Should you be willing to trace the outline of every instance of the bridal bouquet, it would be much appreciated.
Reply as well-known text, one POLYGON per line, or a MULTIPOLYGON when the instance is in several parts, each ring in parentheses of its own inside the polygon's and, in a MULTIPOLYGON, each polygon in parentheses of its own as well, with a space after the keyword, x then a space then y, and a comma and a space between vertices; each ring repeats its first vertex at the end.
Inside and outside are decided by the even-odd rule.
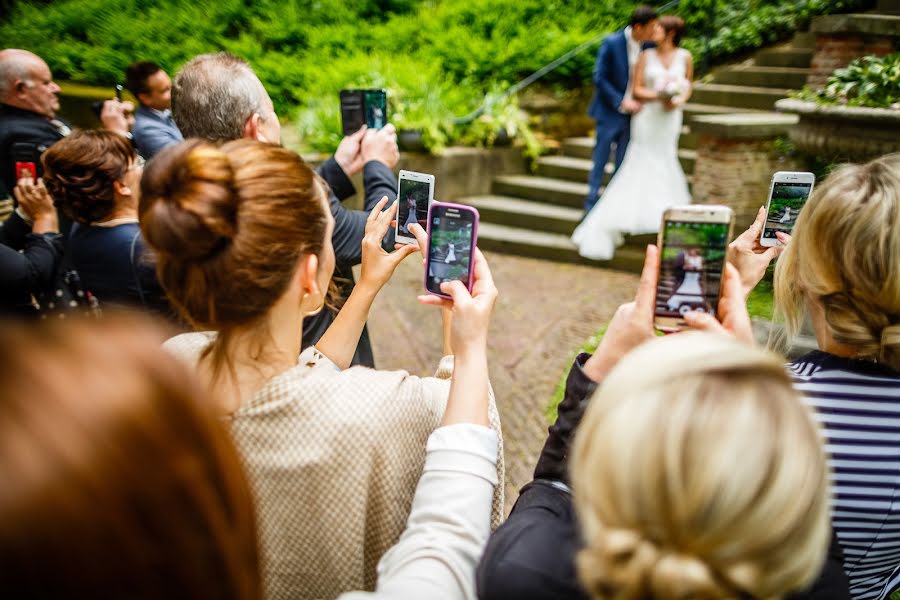
POLYGON ((678 76, 668 76, 657 79, 655 87, 655 90, 660 100, 669 100, 683 94, 688 90, 690 83, 686 78, 678 76))

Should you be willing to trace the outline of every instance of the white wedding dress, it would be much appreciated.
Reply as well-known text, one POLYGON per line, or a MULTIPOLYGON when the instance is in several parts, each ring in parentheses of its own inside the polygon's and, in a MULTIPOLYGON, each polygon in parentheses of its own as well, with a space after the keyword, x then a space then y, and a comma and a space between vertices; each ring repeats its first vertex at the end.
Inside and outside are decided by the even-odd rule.
MULTIPOLYGON (((631 120, 631 138, 622 164, 606 188, 599 201, 576 229, 572 237, 581 256, 597 260, 609 260, 623 240, 623 234, 654 233, 658 231, 664 211, 671 207, 691 204, 686 178, 678 160, 678 143, 681 132, 683 116, 680 108, 667 111, 661 102, 648 102, 631 120)), ((654 49, 647 49, 644 73, 644 86, 654 90, 659 82, 675 78, 686 78, 688 53, 685 49, 678 49, 670 67, 666 69, 654 49)))

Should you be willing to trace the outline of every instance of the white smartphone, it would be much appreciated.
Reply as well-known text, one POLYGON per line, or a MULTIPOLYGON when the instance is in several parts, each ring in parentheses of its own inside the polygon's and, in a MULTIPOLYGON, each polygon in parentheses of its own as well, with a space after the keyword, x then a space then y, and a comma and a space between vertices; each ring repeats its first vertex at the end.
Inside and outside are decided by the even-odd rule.
POLYGON ((401 170, 399 174, 397 199, 399 203, 396 220, 396 242, 402 244, 411 244, 416 243, 416 239, 408 229, 409 225, 417 222, 427 231, 429 209, 434 196, 434 187, 435 179, 434 175, 409 171, 401 170))
POLYGON ((664 214, 659 236, 660 265, 655 306, 655 327, 666 332, 678 331, 687 325, 682 317, 689 311, 702 311, 716 316, 721 289, 721 281, 726 262, 727 246, 732 234, 734 215, 729 207, 713 205, 692 205, 667 210, 664 214))
POLYGON ((776 237, 776 232, 780 231, 787 234, 791 234, 797 218, 803 206, 811 195, 815 180, 815 176, 809 172, 776 172, 773 177, 766 209, 766 221, 761 234, 760 245, 768 247, 780 245, 776 237))

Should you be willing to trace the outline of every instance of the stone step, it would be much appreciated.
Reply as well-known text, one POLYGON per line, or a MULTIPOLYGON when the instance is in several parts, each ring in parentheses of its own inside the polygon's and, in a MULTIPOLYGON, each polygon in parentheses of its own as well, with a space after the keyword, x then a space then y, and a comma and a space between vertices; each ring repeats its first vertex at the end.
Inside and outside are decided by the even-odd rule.
POLYGON ((588 192, 588 184, 584 182, 576 182, 559 179, 527 175, 506 175, 495 177, 492 183, 492 194, 500 196, 507 196, 573 208, 582 208, 588 192))
MULTIPOLYGON (((735 108, 728 106, 724 106, 704 104, 690 102, 684 105, 684 120, 689 126, 692 119, 699 116, 715 114, 729 114, 736 113, 735 108)), ((760 112, 755 110, 747 109, 742 109, 736 112, 760 112)))
POLYGON ((791 41, 791 47, 798 49, 807 49, 814 50, 816 46, 816 34, 807 31, 805 32, 796 32, 791 41))
MULTIPOLYGON (((564 157, 591 160, 595 141, 593 137, 574 137, 564 139, 562 145, 562 152, 564 157)), ((696 150, 698 143, 698 135, 690 130, 689 126, 685 125, 682 129, 682 134, 679 140, 679 148, 689 150, 696 150)), ((707 112, 702 109, 694 114, 698 115, 705 114, 709 114, 714 111, 707 112)), ((722 112, 730 113, 735 111, 732 108, 722 112)), ((539 170, 540 168, 540 158, 539 160, 539 170)), ((688 104, 686 108, 692 105, 688 104)))
POLYGON ((735 85, 742 85, 767 88, 780 88, 801 89, 805 84, 811 69, 783 67, 736 66, 723 69, 715 73, 715 83, 735 85))
MULTIPOLYGON (((545 156, 537 159, 537 174, 544 177, 561 179, 579 182, 587 182, 594 163, 588 158, 577 158, 570 156, 545 156)), ((604 183, 608 180, 614 168, 613 163, 608 163, 605 170, 604 183)), ((593 151, 593 138, 582 138, 590 143, 590 151, 593 151)))
MULTIPOLYGON (((584 156, 591 156, 593 150, 594 138, 570 138, 564 141, 563 150, 569 156, 549 156, 538 159, 538 175, 545 177, 562 179, 579 182, 587 182, 593 165, 592 161, 587 158, 576 158, 570 155, 575 151, 584 156)), ((696 160, 696 149, 679 148, 678 154, 683 169, 687 175, 692 174, 696 160)), ((606 167, 606 175, 604 179, 605 184, 614 167, 610 162, 606 167)))
POLYGON ((695 84, 692 99, 701 104, 709 104, 730 107, 730 112, 740 112, 745 109, 772 111, 776 101, 788 96, 792 90, 779 88, 753 87, 740 85, 714 84, 695 84))
POLYGON ((618 250, 611 261, 592 261, 579 256, 576 248, 567 235, 506 226, 492 223, 480 223, 478 233, 478 245, 480 249, 564 262, 570 262, 594 265, 601 267, 640 273, 644 259, 644 251, 623 247, 618 250))
POLYGON ((463 198, 455 202, 476 207, 480 214, 481 222, 559 234, 568 236, 572 234, 583 216, 583 210, 509 197, 488 195, 463 198))
POLYGON ((814 51, 810 48, 781 47, 764 50, 757 53, 755 57, 755 65, 760 66, 809 68, 814 51))

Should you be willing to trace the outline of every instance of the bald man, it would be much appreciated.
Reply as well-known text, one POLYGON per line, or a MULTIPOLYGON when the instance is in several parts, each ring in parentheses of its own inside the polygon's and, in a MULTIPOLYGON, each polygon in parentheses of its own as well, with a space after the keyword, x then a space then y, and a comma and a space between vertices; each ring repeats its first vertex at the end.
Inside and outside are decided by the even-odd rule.
MULTIPOLYGON (((66 122, 56 116, 60 106, 58 95, 60 88, 53 80, 49 67, 40 57, 26 50, 14 49, 5 49, 0 52, 0 187, 0 198, 11 193, 19 175, 15 171, 15 162, 33 162, 41 175, 40 155, 50 146, 70 133, 71 129, 66 122)), ((104 105, 100 120, 105 128, 130 137, 126 114, 133 109, 131 103, 108 100, 104 105)))

